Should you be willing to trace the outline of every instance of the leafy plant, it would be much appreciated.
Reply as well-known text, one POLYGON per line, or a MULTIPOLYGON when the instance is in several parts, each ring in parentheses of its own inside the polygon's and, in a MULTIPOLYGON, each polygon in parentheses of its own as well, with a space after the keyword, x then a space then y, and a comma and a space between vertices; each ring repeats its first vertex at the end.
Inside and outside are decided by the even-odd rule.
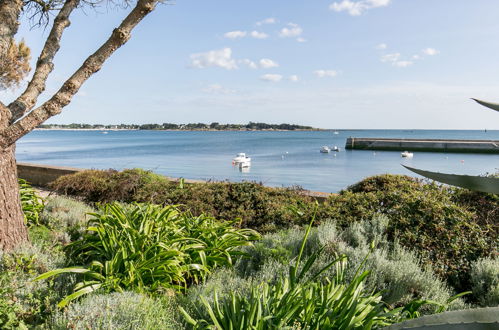
POLYGON ((28 226, 35 225, 40 225, 40 214, 44 208, 44 202, 42 198, 38 196, 36 192, 26 180, 19 179, 20 194, 20 198, 23 212, 24 213, 25 221, 28 226))
POLYGON ((183 213, 173 206, 164 207, 150 204, 136 204, 128 205, 113 203, 101 207, 100 212, 92 214, 93 218, 89 220, 88 231, 81 239, 66 246, 70 259, 85 266, 63 268, 50 271, 37 277, 37 281, 66 273, 83 274, 83 280, 76 285, 73 293, 60 302, 58 306, 63 306, 82 295, 101 289, 105 291, 115 291, 134 290, 140 292, 155 292, 168 290, 183 291, 192 283, 197 283, 206 277, 213 268, 224 265, 232 265, 234 257, 242 254, 235 248, 249 244, 260 236, 252 229, 235 229, 229 222, 221 223, 210 217, 204 216, 193 217, 187 213, 183 213))
POLYGON ((431 301, 420 301, 389 312, 381 300, 381 293, 366 292, 364 284, 370 271, 361 271, 368 255, 357 269, 353 278, 349 283, 344 277, 347 261, 344 255, 333 260, 323 267, 312 273, 312 269, 324 249, 317 249, 302 263, 302 259, 312 226, 311 222, 304 235, 297 258, 289 268, 287 276, 280 277, 272 284, 264 282, 250 290, 248 295, 233 291, 229 298, 224 300, 220 299, 215 290, 213 303, 209 303, 205 296, 200 297, 209 317, 203 317, 204 313, 198 309, 194 311, 197 315, 193 316, 180 306, 180 310, 189 324, 195 329, 283 329, 287 328, 312 329, 349 329, 358 328, 367 329, 380 327, 419 315, 417 311, 423 304, 438 304, 431 301), (321 275, 333 266, 335 270, 334 276, 323 281, 319 280, 321 275))

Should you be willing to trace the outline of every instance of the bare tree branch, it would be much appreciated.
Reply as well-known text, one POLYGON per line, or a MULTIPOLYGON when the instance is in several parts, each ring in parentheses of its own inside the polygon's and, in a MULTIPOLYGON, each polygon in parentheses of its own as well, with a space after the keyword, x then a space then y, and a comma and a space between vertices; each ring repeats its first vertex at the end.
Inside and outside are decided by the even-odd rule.
POLYGON ((70 103, 72 98, 87 79, 100 69, 105 61, 120 47, 129 40, 131 31, 143 18, 153 10, 159 0, 139 0, 134 8, 123 21, 118 28, 114 29, 109 39, 93 54, 86 59, 83 64, 63 85, 49 100, 0 132, 0 147, 5 148, 11 145, 49 118, 60 113, 65 106, 70 103))
POLYGON ((32 109, 41 93, 45 90, 47 78, 54 68, 53 60, 60 47, 60 42, 63 32, 70 24, 69 17, 71 13, 79 4, 79 0, 67 0, 55 18, 52 28, 38 59, 36 68, 34 74, 25 91, 14 101, 8 106, 12 114, 10 121, 12 123, 21 118, 24 114, 32 109))

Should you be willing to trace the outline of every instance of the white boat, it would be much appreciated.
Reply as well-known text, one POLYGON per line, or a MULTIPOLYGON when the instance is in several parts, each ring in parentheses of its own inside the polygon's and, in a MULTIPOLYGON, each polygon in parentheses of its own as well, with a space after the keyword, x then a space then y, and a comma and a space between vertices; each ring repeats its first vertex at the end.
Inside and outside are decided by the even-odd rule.
POLYGON ((321 153, 328 153, 332 150, 327 146, 322 146, 320 150, 321 153))
POLYGON ((335 146, 331 148, 331 151, 339 152, 340 150, 341 149, 337 146, 335 146))
POLYGON ((338 131, 334 131, 334 132, 332 133, 336 135, 340 133, 338 131))
POLYGON ((401 153, 401 156, 407 158, 411 158, 413 157, 413 153, 412 153, 408 151, 405 151, 401 153))
POLYGON ((251 158, 249 157, 244 153, 238 153, 235 158, 233 158, 232 162, 235 166, 236 165, 243 163, 249 163, 251 162, 251 158))
POLYGON ((245 162, 239 162, 238 164, 239 168, 249 168, 251 166, 251 162, 247 161, 245 162))

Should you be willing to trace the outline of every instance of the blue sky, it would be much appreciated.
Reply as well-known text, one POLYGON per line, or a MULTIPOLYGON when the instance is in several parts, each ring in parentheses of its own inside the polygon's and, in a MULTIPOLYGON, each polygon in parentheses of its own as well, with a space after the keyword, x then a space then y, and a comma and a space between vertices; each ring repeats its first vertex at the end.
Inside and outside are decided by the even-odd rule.
MULTIPOLYGON (((251 121, 295 123, 325 128, 348 128, 499 129, 499 114, 470 102, 470 96, 499 102, 499 0, 371 0, 205 1, 179 0, 175 3, 161 5, 134 30, 131 40, 114 54, 99 72, 89 80, 62 114, 51 119, 50 123, 128 123, 199 122, 244 123, 251 121)), ((61 50, 55 60, 56 67, 49 81, 45 100, 102 43, 126 13, 126 9, 100 8, 98 12, 88 9, 75 13, 63 38, 61 50)), ((30 29, 25 23, 17 37, 23 37, 32 48, 34 64, 49 30, 30 29)), ((0 95, 1 100, 10 100, 17 91, 3 91, 0 95)))

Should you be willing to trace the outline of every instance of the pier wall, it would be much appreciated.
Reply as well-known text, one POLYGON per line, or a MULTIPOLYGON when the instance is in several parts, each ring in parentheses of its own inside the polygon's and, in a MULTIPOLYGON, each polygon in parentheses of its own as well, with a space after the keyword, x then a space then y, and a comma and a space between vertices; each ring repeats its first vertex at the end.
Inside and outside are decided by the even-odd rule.
POLYGON ((495 140, 455 140, 433 139, 396 139, 374 138, 359 138, 349 137, 346 142, 345 149, 356 150, 375 150, 398 151, 413 151, 436 152, 471 153, 488 153, 499 154, 499 141, 495 140))
MULTIPOLYGON (((86 170, 79 168, 54 166, 42 164, 24 163, 17 163, 18 177, 27 181, 34 186, 46 187, 58 178, 64 175, 72 174, 86 170)), ((315 198, 317 201, 322 202, 326 200, 332 193, 328 193, 311 191, 303 191, 302 194, 308 196, 315 198)), ((184 179, 184 183, 188 184, 199 183, 207 183, 207 181, 201 180, 184 179)), ((169 181, 179 182, 181 178, 176 178, 165 176, 169 181)))

